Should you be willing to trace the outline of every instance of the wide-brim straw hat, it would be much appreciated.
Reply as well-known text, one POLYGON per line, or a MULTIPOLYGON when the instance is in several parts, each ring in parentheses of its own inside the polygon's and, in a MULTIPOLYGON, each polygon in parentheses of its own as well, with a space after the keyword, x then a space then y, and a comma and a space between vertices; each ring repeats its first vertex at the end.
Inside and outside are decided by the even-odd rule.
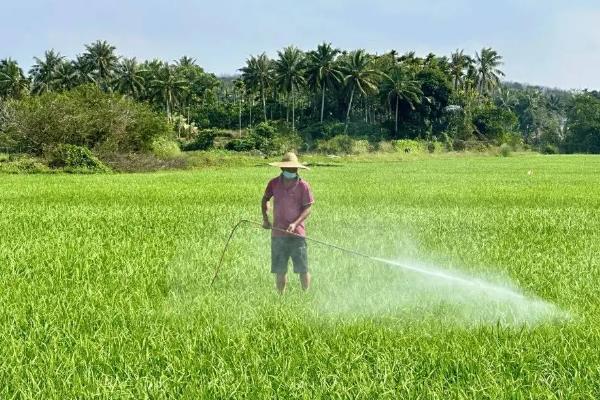
POLYGON ((277 162, 269 163, 269 165, 281 168, 290 168, 311 169, 304 165, 299 162, 296 154, 292 152, 287 152, 282 158, 281 162, 277 162))

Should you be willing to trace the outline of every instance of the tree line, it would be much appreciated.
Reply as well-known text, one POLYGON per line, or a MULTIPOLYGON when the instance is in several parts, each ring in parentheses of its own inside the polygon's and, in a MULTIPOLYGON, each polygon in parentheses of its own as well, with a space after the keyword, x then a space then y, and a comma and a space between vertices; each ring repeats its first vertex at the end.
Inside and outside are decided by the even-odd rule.
POLYGON ((282 124, 308 141, 344 134, 374 141, 407 138, 443 141, 457 148, 472 141, 519 144, 553 150, 594 151, 598 134, 594 120, 597 92, 572 92, 504 82, 503 57, 491 48, 483 48, 472 56, 459 49, 448 56, 431 54, 421 57, 412 52, 401 54, 393 50, 383 54, 370 54, 364 50, 342 50, 324 42, 308 52, 292 46, 281 49, 273 60, 265 53, 249 57, 236 76, 219 78, 200 67, 195 59, 185 56, 171 63, 156 59, 139 62, 134 58, 120 57, 112 45, 103 40, 86 45, 83 53, 70 60, 53 49, 44 53, 26 74, 13 59, 0 59, 0 99, 19 99, 51 92, 65 92, 85 84, 97 85, 102 91, 119 94, 139 102, 144 102, 163 113, 170 122, 203 128, 217 128, 243 131, 261 122, 282 124))

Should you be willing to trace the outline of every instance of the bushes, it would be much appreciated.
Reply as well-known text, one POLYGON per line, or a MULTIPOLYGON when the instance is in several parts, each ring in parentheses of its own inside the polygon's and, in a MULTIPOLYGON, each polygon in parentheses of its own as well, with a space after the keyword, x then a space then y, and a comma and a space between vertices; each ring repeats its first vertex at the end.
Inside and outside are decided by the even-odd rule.
POLYGON ((442 152, 444 147, 442 143, 438 142, 426 142, 415 140, 410 140, 406 139, 390 141, 380 141, 373 146, 366 140, 356 140, 347 135, 339 135, 327 140, 322 140, 317 142, 317 151, 329 154, 364 154, 370 152, 376 151, 384 153, 394 153, 398 152, 404 154, 423 154, 427 152, 432 153, 442 152))
POLYGON ((392 142, 395 149, 400 152, 406 153, 419 154, 425 152, 425 149, 423 143, 419 141, 406 139, 396 140, 392 142))
POLYGON ((234 151, 239 152, 243 152, 252 150, 256 149, 257 144, 254 140, 254 138, 250 138, 238 139, 234 139, 229 142, 225 145, 225 149, 234 151))
POLYGON ((198 132, 198 133, 192 141, 182 145, 182 150, 187 151, 200 151, 207 150, 213 148, 215 139, 218 135, 218 130, 214 129, 205 129, 198 132))
POLYGON ((512 149, 510 145, 506 143, 503 143, 499 148, 499 152, 501 156, 506 157, 510 156, 512 152, 512 149))
POLYGON ((488 104, 475 109, 473 113, 473 123, 479 133, 484 136, 487 140, 499 140, 504 133, 516 131, 518 119, 514 113, 509 109, 498 107, 492 104, 488 104))
POLYGON ((50 172, 49 168, 39 160, 36 158, 24 155, 13 156, 1 159, 0 161, 0 173, 19 174, 29 174, 46 173, 50 172))
POLYGON ((268 155, 284 153, 288 151, 297 151, 302 143, 302 139, 297 133, 290 131, 283 131, 278 133, 276 127, 264 122, 259 124, 253 129, 249 130, 245 137, 231 140, 225 145, 225 149, 234 151, 243 152, 258 150, 264 155, 268 155))
POLYGON ((152 153, 157 157, 161 159, 166 159, 173 158, 177 157, 181 155, 181 150, 177 142, 163 137, 160 137, 153 142, 152 147, 152 153))
POLYGON ((61 93, 50 92, 37 96, 26 97, 21 100, 12 100, 6 103, 5 107, 3 127, 4 131, 0 142, 9 143, 14 147, 32 155, 40 155, 47 148, 63 144, 69 144, 98 149, 104 152, 150 151, 154 140, 159 137, 169 137, 172 133, 172 128, 163 116, 152 111, 149 106, 115 94, 105 93, 94 85, 79 86, 74 90, 61 93))
POLYGON ((346 135, 339 135, 327 140, 322 140, 317 142, 317 147, 318 151, 328 154, 352 154, 353 147, 354 143, 353 139, 346 135))
POLYGON ((51 168, 62 168, 68 172, 74 172, 80 170, 87 170, 87 172, 108 172, 109 168, 101 162, 98 158, 94 156, 90 150, 84 147, 66 144, 62 144, 52 148, 46 152, 48 164, 51 168))
POLYGON ((555 154, 559 154, 559 149, 556 145, 550 144, 546 144, 546 145, 542 147, 540 151, 541 151, 542 154, 550 155, 555 154))

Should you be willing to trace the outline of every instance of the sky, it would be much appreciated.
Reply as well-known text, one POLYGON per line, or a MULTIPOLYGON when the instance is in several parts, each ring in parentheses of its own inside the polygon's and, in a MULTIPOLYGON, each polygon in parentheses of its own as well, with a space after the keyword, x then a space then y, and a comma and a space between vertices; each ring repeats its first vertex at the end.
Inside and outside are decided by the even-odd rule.
POLYGON ((1 8, 3 16, 0 26, 0 59, 8 57, 15 59, 26 69, 33 63, 33 56, 42 56, 45 50, 53 49, 70 58, 84 51, 84 44, 99 40, 106 40, 117 47, 118 54, 140 60, 155 58, 172 61, 183 55, 193 57, 205 70, 220 75, 236 73, 250 55, 266 52, 274 58, 278 50, 288 45, 293 45, 308 51, 325 41, 343 49, 363 48, 371 52, 382 53, 394 49, 400 53, 413 50, 422 55, 432 52, 441 55, 448 55, 458 48, 471 55, 483 47, 493 47, 503 56, 506 80, 566 89, 600 89, 600 1, 596 0, 428 0, 415 1, 397 0, 292 0, 221 1, 179 0, 107 0, 90 2, 79 0, 23 0, 6 2, 1 8))

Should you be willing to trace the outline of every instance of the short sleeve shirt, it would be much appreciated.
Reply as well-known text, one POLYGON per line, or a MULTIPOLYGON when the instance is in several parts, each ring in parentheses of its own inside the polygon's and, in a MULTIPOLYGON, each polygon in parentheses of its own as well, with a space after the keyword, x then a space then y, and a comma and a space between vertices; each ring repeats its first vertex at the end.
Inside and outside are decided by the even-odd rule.
MULTIPOLYGON (((298 178, 288 187, 284 187, 283 177, 280 175, 269 182, 266 188, 264 196, 267 200, 274 199, 274 218, 273 227, 286 230, 290 224, 294 222, 300 215, 305 207, 314 203, 314 198, 312 192, 308 183, 300 178, 298 178)), ((296 228, 294 233, 301 236, 306 236, 304 220, 296 228)), ((282 236, 286 236, 286 234, 277 230, 272 230, 272 236, 277 237, 282 236)))

